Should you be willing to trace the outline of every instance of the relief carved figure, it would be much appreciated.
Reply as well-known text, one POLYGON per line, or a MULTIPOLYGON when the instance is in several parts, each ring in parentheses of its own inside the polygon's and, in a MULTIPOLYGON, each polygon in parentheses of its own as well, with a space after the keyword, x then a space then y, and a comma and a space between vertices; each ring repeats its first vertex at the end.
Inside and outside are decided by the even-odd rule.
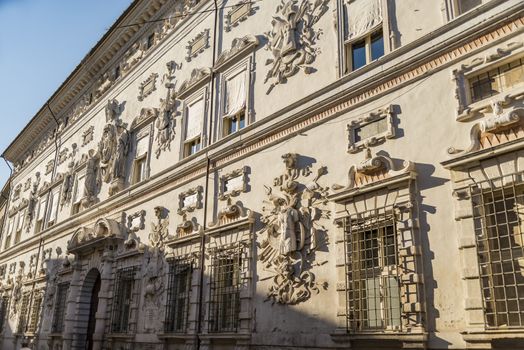
POLYGON ((124 123, 118 118, 121 107, 117 100, 109 100, 105 110, 107 123, 104 128, 102 138, 99 143, 98 147, 100 174, 103 181, 112 185, 109 190, 110 196, 123 189, 125 178, 125 168, 126 158, 129 151, 129 134, 124 123))
POLYGON ((38 189, 40 182, 40 174, 41 173, 37 172, 35 181, 33 184, 32 189, 29 195, 28 206, 27 210, 25 214, 26 216, 24 221, 26 226, 26 231, 29 231, 30 228, 35 214, 36 206, 38 199, 38 189))
POLYGON ((86 173, 84 185, 84 190, 82 202, 82 207, 86 208, 93 204, 96 200, 98 188, 100 187, 100 180, 98 168, 98 156, 94 150, 90 150, 88 158, 86 165, 86 173))
POLYGON ((271 65, 264 82, 271 84, 266 92, 268 95, 275 86, 286 82, 288 78, 298 73, 301 69, 307 74, 314 72, 314 68, 310 66, 314 61, 320 50, 314 47, 317 40, 321 34, 321 30, 314 30, 313 27, 327 10, 327 0, 317 0, 312 3, 311 0, 301 0, 300 5, 298 0, 281 0, 281 4, 277 6, 277 14, 273 18, 271 30, 265 34, 268 40, 268 45, 266 49, 272 52, 272 58, 266 61, 266 65, 271 65))
POLYGON ((314 255, 320 240, 319 235, 320 231, 318 221, 322 218, 328 218, 328 211, 324 208, 327 203, 327 189, 320 186, 317 181, 326 171, 326 167, 320 167, 317 171, 316 176, 307 183, 300 182, 300 178, 307 178, 311 176, 311 167, 298 167, 298 154, 286 154, 282 156, 286 167, 285 173, 275 179, 272 187, 266 186, 269 208, 263 207, 264 213, 262 221, 265 225, 264 232, 265 236, 260 245, 259 259, 263 264, 265 269, 272 273, 271 279, 272 283, 268 292, 268 300, 283 304, 296 304, 307 300, 313 292, 319 292, 319 283, 315 281, 315 276, 311 271, 314 255))
POLYGON ((155 153, 158 159, 162 151, 170 150, 171 143, 175 136, 175 122, 174 117, 176 113, 175 109, 175 105, 176 101, 174 96, 169 96, 165 99, 160 99, 161 104, 159 113, 155 122, 156 134, 155 139, 157 143, 157 148, 155 153))
POLYGON ((70 162, 68 166, 68 171, 64 176, 63 181, 63 185, 61 195, 60 205, 62 206, 70 202, 72 196, 74 181, 74 175, 73 168, 75 163, 74 162, 70 162))

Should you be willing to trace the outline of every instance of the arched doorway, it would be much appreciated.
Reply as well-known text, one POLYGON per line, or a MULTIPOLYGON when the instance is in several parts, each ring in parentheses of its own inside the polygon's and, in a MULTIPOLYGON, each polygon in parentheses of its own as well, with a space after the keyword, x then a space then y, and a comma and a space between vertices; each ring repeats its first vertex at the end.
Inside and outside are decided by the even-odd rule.
POLYGON ((81 289, 77 312, 77 316, 76 339, 74 339, 72 349, 93 350, 93 335, 95 331, 96 321, 96 313, 98 308, 99 294, 101 283, 100 272, 96 269, 91 269, 87 274, 81 289))

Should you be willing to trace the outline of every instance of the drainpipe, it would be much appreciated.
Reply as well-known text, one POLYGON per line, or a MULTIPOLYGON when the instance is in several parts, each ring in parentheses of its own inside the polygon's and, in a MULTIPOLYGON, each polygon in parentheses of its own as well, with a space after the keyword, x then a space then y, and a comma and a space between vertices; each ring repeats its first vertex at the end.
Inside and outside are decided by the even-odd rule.
MULTIPOLYGON (((200 264, 199 289, 198 293, 197 328, 197 349, 200 349, 201 345, 201 340, 200 335, 202 332, 203 302, 204 276, 205 251, 207 220, 209 189, 209 180, 211 165, 211 160, 206 151, 206 169, 205 192, 203 208, 204 212, 203 232, 201 236, 199 264, 200 264)), ((213 122, 215 115, 214 111, 215 89, 215 72, 213 68, 215 66, 217 47, 218 21, 218 0, 214 0, 214 25, 213 42, 212 63, 210 81, 211 81, 209 118, 209 129, 208 133, 207 146, 209 146, 213 139, 213 122)))

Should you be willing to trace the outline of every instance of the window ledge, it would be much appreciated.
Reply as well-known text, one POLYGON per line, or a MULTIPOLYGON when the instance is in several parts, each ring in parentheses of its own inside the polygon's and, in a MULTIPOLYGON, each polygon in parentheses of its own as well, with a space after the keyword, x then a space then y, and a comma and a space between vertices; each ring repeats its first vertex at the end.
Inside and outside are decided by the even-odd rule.
POLYGON ((330 334, 333 341, 338 343, 355 341, 362 342, 366 342, 368 341, 373 342, 377 341, 394 342, 410 343, 412 348, 419 348, 414 344, 419 343, 421 348, 425 348, 425 344, 428 339, 428 334, 422 331, 419 333, 411 333, 399 331, 385 331, 381 332, 369 332, 347 333, 343 332, 330 334))

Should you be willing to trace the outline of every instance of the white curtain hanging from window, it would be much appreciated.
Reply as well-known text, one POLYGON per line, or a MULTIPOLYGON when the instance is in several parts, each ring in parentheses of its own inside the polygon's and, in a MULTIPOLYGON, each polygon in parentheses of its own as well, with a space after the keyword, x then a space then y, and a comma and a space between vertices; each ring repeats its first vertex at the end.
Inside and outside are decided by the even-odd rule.
POLYGON ((188 140, 192 139, 200 135, 202 131, 203 124, 204 106, 204 99, 201 99, 187 107, 186 131, 186 135, 185 139, 188 140))
POLYGON ((60 188, 56 188, 56 189, 52 191, 52 194, 50 198, 50 202, 51 208, 49 217, 49 221, 55 221, 58 211, 59 198, 60 188))
POLYGON ((85 175, 80 175, 82 176, 78 176, 76 189, 74 194, 73 203, 76 204, 80 202, 82 198, 84 193, 85 183, 85 175))
POLYGON ((41 198, 39 203, 38 214, 37 220, 40 221, 44 219, 45 213, 45 208, 46 200, 45 196, 41 198))
POLYGON ((149 148, 149 137, 145 136, 147 137, 143 137, 138 140, 136 146, 136 153, 135 158, 139 158, 147 153, 149 148))
POLYGON ((246 104, 246 86, 245 71, 243 71, 230 79, 226 80, 226 87, 225 85, 226 95, 225 104, 224 117, 230 117, 237 114, 245 108, 246 104))
POLYGON ((347 7, 348 17, 348 40, 358 38, 368 33, 378 27, 383 22, 382 9, 382 5, 381 7, 382 0, 354 0, 352 1, 348 1, 347 7))

